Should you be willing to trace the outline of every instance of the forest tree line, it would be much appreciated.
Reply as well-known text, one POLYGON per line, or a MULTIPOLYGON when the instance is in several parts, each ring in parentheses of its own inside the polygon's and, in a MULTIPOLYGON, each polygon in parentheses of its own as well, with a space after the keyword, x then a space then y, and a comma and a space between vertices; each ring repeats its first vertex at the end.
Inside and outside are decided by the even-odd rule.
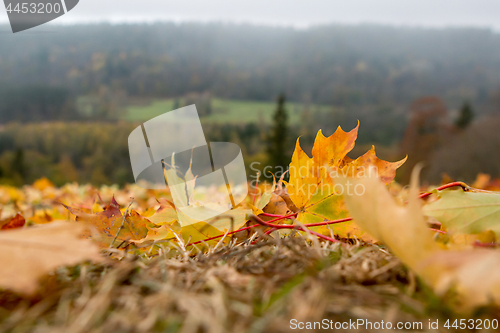
MULTIPOLYGON (((38 119, 41 112, 15 96, 22 95, 38 101, 40 93, 45 95, 46 110, 42 113, 45 120, 75 118, 75 102, 79 96, 102 96, 102 117, 115 117, 110 104, 118 104, 128 98, 147 97, 162 98, 182 96, 191 92, 208 93, 223 98, 271 101, 284 92, 290 101, 338 106, 375 109, 384 103, 396 107, 407 107, 414 99, 429 95, 439 95, 452 108, 458 108, 464 99, 471 100, 479 113, 491 111, 491 101, 500 89, 500 34, 486 29, 444 29, 398 28, 372 25, 344 26, 330 25, 301 30, 228 24, 190 24, 159 23, 144 24, 52 26, 54 33, 16 35, 0 33, 0 98, 8 101, 7 106, 0 102, 0 121, 38 119), (50 110, 56 107, 60 109, 60 115, 50 110), (12 110, 24 109, 21 113, 12 110)), ((0 30, 7 30, 9 26, 0 26, 0 30)))
MULTIPOLYGON (((350 26, 319 26, 304 30, 225 24, 187 24, 159 23, 144 24, 53 26, 51 34, 0 35, 0 182, 18 185, 46 175, 57 184, 72 181, 106 184, 133 182, 127 145, 128 133, 139 124, 123 122, 123 111, 131 102, 168 98, 187 101, 193 96, 207 96, 200 109, 202 116, 212 113, 210 97, 256 101, 275 101, 280 94, 287 97, 280 109, 287 111, 287 102, 303 102, 299 123, 287 124, 254 122, 238 124, 203 123, 209 141, 233 141, 242 147, 246 163, 281 164, 290 156, 298 136, 306 152, 310 149, 319 128, 328 136, 339 126, 349 131, 360 121, 357 149, 362 150, 375 143, 385 159, 400 159, 407 153, 411 159, 446 151, 449 162, 429 163, 429 179, 438 179, 445 168, 451 176, 471 178, 481 170, 472 163, 462 166, 457 157, 462 153, 473 158, 477 143, 475 131, 485 138, 480 158, 485 160, 492 175, 498 174, 500 163, 486 155, 499 144, 493 125, 500 108, 500 34, 484 29, 444 29, 398 28, 368 25, 350 26), (427 125, 416 118, 411 105, 426 96, 437 96, 446 110, 446 117, 440 119, 448 130, 426 136, 408 135, 413 125, 415 133, 425 134, 427 125), (404 144, 408 137, 415 142, 427 142, 428 147, 404 144), (269 145, 274 137, 284 142, 277 150, 269 145), (332 107, 328 112, 316 110, 313 105, 332 107), (279 162, 269 159, 280 150, 279 162), (470 110, 463 113, 466 101, 470 110)), ((286 121, 286 112, 274 118, 286 121)))

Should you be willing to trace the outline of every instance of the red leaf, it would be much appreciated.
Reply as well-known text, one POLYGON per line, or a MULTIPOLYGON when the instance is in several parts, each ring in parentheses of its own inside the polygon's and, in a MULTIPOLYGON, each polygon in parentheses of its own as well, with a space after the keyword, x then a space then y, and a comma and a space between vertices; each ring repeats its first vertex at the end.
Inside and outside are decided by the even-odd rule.
POLYGON ((9 221, 0 228, 0 230, 4 230, 11 229, 20 228, 24 226, 26 221, 25 220, 23 216, 18 213, 15 217, 11 218, 10 221, 9 221))

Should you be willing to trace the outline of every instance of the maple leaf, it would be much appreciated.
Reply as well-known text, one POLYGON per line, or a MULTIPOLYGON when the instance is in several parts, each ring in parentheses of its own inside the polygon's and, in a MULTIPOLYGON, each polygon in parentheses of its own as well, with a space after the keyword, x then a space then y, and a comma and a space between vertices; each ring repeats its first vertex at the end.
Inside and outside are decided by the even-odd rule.
POLYGON ((102 260, 99 254, 99 248, 87 240, 78 238, 86 227, 75 223, 61 222, 54 222, 49 224, 20 229, 9 230, 0 232, 0 265, 2 269, 0 276, 0 287, 10 289, 20 293, 31 294, 35 292, 40 278, 57 267, 63 265, 73 265, 87 260, 98 261, 102 260))
MULTIPOLYGON (((195 242, 201 241, 211 237, 218 236, 229 230, 236 230, 245 224, 247 220, 246 216, 249 214, 250 210, 237 209, 223 212, 218 216, 209 220, 206 222, 202 221, 196 222, 193 219, 193 223, 185 226, 181 226, 176 218, 178 213, 175 209, 173 203, 166 200, 161 200, 159 209, 151 216, 147 219, 155 225, 153 226, 149 225, 146 238, 131 240, 131 242, 142 247, 147 246, 160 241, 174 240, 178 240, 178 237, 182 238, 184 245, 195 242)), ((212 245, 220 240, 208 241, 206 243, 212 245)), ((209 209, 209 207, 199 207, 203 209, 209 209)), ((198 247, 204 248, 203 244, 198 247)))
MULTIPOLYGON (((208 238, 218 236, 222 233, 220 230, 205 222, 199 222, 183 227, 182 226, 181 235, 185 244, 193 243, 197 242, 202 241, 208 238)), ((215 240, 205 242, 209 245, 214 245, 219 242, 220 238, 215 240)), ((205 249, 204 243, 197 246, 205 249)), ((226 238, 226 242, 230 241, 226 238)))
POLYGON ((177 213, 174 207, 174 204, 164 199, 159 200, 160 206, 153 215, 149 216, 148 219, 151 222, 157 225, 174 224, 177 220, 177 213))
MULTIPOLYGON (((285 174, 284 172, 278 182, 274 178, 272 186, 263 192, 255 206, 250 205, 254 215, 260 215, 264 213, 282 216, 289 215, 297 210, 286 190, 287 189, 283 187, 285 174)), ((272 217, 262 215, 261 217, 264 221, 273 219, 272 217)), ((280 223, 284 223, 285 219, 277 222, 280 223)))
POLYGON ((300 146, 299 139, 297 139, 295 151, 292 156, 292 160, 289 166, 289 172, 290 176, 287 190, 293 203, 300 208, 305 207, 310 201, 313 195, 322 184, 331 183, 331 180, 328 174, 328 168, 335 169, 339 167, 342 161, 353 148, 357 135, 359 124, 356 128, 346 134, 340 127, 330 137, 326 138, 320 130, 317 134, 312 151, 312 159, 305 153, 300 146))
POLYGON ((350 212, 358 224, 377 239, 387 245, 390 250, 421 277, 425 282, 431 286, 438 295, 444 295, 451 287, 459 294, 459 302, 454 304, 458 310, 466 312, 477 306, 489 304, 493 302, 500 306, 500 272, 497 268, 500 264, 500 251, 496 250, 473 249, 459 250, 446 250, 439 246, 433 239, 433 235, 427 227, 418 195, 418 170, 414 170, 412 177, 409 202, 406 208, 397 204, 375 172, 370 171, 366 178, 353 178, 339 177, 337 181, 346 187, 349 182, 355 185, 361 185, 365 187, 365 192, 359 195, 353 194, 345 196, 345 201, 350 212))
MULTIPOLYGON (((349 132, 344 132, 340 126, 330 137, 325 137, 320 130, 315 140, 311 158, 302 150, 298 139, 289 168, 290 179, 286 187, 289 196, 299 212, 297 219, 302 223, 315 223, 345 218, 349 215, 342 196, 344 189, 336 185, 332 177, 340 173, 361 176, 368 166, 373 166, 377 168, 386 183, 392 182, 395 176, 396 169, 404 163, 406 159, 394 163, 383 161, 377 158, 373 147, 367 153, 355 160, 351 160, 347 155, 354 147, 359 127, 359 122, 358 126, 349 132)), ((332 227, 333 232, 344 237, 351 236, 363 237, 363 234, 353 222, 347 222, 333 226, 314 227, 313 230, 329 234, 332 227)))
POLYGON ((0 222, 1 227, 0 230, 4 230, 11 229, 20 228, 24 226, 26 222, 24 218, 21 214, 17 214, 12 218, 5 221, 0 222))
POLYGON ((184 227, 201 222, 205 222, 218 229, 219 233, 228 230, 236 230, 245 224, 247 220, 246 216, 251 214, 252 210, 242 209, 235 209, 227 210, 227 208, 221 205, 212 203, 208 203, 204 205, 196 207, 191 207, 189 214, 189 216, 185 214, 181 211, 177 211, 178 215, 182 215, 182 221, 189 221, 184 227), (216 216, 207 220, 206 216, 216 216))
MULTIPOLYGON (((102 246, 110 246, 114 239, 118 241, 138 240, 146 237, 148 232, 148 227, 154 226, 149 220, 143 217, 132 209, 123 222, 123 217, 118 204, 113 198, 110 204, 105 207, 103 211, 94 214, 90 214, 79 208, 74 208, 64 205, 66 209, 76 216, 76 221, 85 223, 94 227, 98 232, 99 237, 96 239, 102 246)), ((92 235, 90 230, 86 230, 83 236, 90 237, 92 235)))
MULTIPOLYGON (((257 190, 260 195, 254 198, 254 203, 249 205, 251 208, 254 215, 258 215, 263 213, 263 209, 272 201, 272 197, 275 195, 275 191, 277 187, 276 179, 273 179, 273 183, 270 187, 266 188, 265 184, 260 186, 255 189, 255 195, 257 195, 257 190), (259 193, 262 191, 262 194, 259 193)), ((258 178, 260 174, 257 174, 257 178, 258 178)))
MULTIPOLYGON (((196 247, 200 249, 205 249, 207 248, 205 244, 209 245, 214 245, 221 239, 210 240, 204 241, 209 238, 221 235, 221 231, 218 229, 205 222, 198 222, 182 227, 178 223, 174 225, 163 225, 157 228, 150 228, 146 237, 139 240, 131 240, 131 242, 137 245, 141 248, 157 244, 160 244, 165 241, 173 241, 177 242, 181 239, 184 246, 186 246, 192 243, 201 243, 196 247)), ((156 251, 152 251, 149 253, 157 253, 156 251)), ((226 244, 229 240, 225 240, 226 244)))
MULTIPOLYGON (((55 220, 55 218, 50 214, 46 211, 45 210, 43 211, 39 211, 35 213, 35 215, 28 219, 30 221, 35 224, 44 224, 49 223, 55 220)), ((62 220, 65 218, 62 216, 57 216, 60 217, 56 219, 62 220)), ((59 212, 52 212, 54 216, 55 215, 61 215, 57 213, 59 212)))
POLYGON ((393 181, 396 175, 396 169, 403 165, 407 159, 407 157, 397 162, 389 162, 379 159, 376 155, 374 145, 372 148, 366 153, 360 157, 355 160, 352 160, 346 156, 343 161, 342 172, 344 175, 353 176, 362 176, 366 171, 368 166, 374 166, 377 170, 378 174, 380 178, 384 183, 388 184, 393 181))
POLYGON ((493 231, 498 239, 500 239, 500 193, 494 192, 478 192, 459 190, 445 190, 438 192, 438 199, 427 204, 423 207, 424 215, 436 218, 449 232, 457 234, 480 234, 486 231, 493 231))
POLYGON ((264 211, 265 213, 284 216, 289 214, 292 213, 286 202, 283 198, 283 197, 278 194, 274 193, 273 192, 269 198, 269 203, 265 206, 264 211))

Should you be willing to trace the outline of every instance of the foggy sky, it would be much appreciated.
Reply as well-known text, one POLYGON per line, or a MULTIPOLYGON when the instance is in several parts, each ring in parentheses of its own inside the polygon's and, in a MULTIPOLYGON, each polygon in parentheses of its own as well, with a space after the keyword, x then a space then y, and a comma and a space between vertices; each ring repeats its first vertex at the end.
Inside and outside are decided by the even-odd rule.
MULTIPOLYGON (((500 0, 287 0, 125 0, 80 0, 79 4, 70 12, 55 22, 60 23, 109 22, 203 21, 241 22, 259 24, 302 27, 328 23, 345 23, 349 24, 366 23, 375 23, 395 25, 434 27, 461 26, 488 27, 500 32, 500 0)), ((7 22, 7 15, 4 7, 0 5, 0 22, 7 22)))

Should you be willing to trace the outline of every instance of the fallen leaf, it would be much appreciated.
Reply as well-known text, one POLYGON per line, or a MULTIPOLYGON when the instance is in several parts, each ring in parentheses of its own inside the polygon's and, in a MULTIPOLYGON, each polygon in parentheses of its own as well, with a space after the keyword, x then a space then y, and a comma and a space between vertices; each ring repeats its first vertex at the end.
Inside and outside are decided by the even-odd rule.
POLYGON ((451 289, 458 293, 459 297, 454 304, 458 311, 468 313, 476 307, 493 304, 500 305, 500 269, 500 251, 488 249, 470 249, 459 251, 447 251, 441 250, 425 260, 420 265, 419 270, 429 272, 433 274, 433 285, 435 292, 439 295, 444 295, 451 289))
POLYGON ((340 176, 337 181, 341 185, 346 188, 356 186, 363 187, 364 191, 357 194, 354 192, 346 193, 344 197, 348 210, 358 225, 378 240, 384 243, 404 262, 411 267, 415 267, 420 262, 434 252, 439 250, 439 246, 432 239, 432 232, 427 228, 425 220, 421 210, 421 203, 418 198, 418 188, 414 177, 412 181, 408 206, 404 207, 396 203, 384 184, 378 177, 376 170, 370 168, 365 178, 349 178, 340 176), (410 246, 410 244, 418 244, 418 246, 410 246))
MULTIPOLYGON (((148 227, 154 226, 149 220, 141 216, 133 210, 131 210, 124 221, 118 203, 113 199, 109 205, 101 212, 94 214, 88 213, 81 209, 71 207, 64 205, 72 214, 76 216, 76 221, 85 223, 94 227, 97 230, 99 238, 95 240, 105 247, 109 246, 116 237, 116 242, 121 242, 131 240, 139 240, 145 238, 148 233, 148 227)), ((89 237, 93 236, 91 230, 86 229, 84 236, 89 237)))
POLYGON ((6 222, 6 223, 0 222, 0 224, 3 224, 0 229, 1 230, 13 229, 20 228, 24 226, 26 222, 24 218, 21 214, 18 213, 17 215, 7 221, 3 221, 6 222))
POLYGON ((363 177, 363 174, 367 171, 367 167, 371 166, 375 167, 380 178, 384 183, 389 184, 395 177, 397 168, 404 164, 407 159, 407 157, 397 162, 389 162, 379 159, 376 155, 374 145, 367 153, 366 153, 360 157, 355 160, 346 163, 342 168, 342 173, 347 176, 352 177, 363 177))
POLYGON ((255 193, 262 193, 258 198, 258 200, 256 196, 254 199, 255 203, 249 205, 252 210, 254 215, 259 215, 263 213, 263 210, 270 202, 271 201, 277 186, 276 181, 274 178, 273 183, 270 187, 268 187, 264 184, 257 188, 255 193))
POLYGON ((22 294, 31 294, 35 292, 40 278, 61 265, 74 265, 86 260, 101 261, 98 247, 87 240, 78 238, 85 227, 76 223, 64 222, 54 222, 50 224, 0 232, 0 265, 2 269, 0 276, 0 287, 10 289, 22 294))
POLYGON ((275 193, 271 193, 270 199, 268 203, 264 208, 264 212, 269 214, 280 215, 284 216, 289 214, 292 213, 284 199, 279 195, 275 193))
POLYGON ((424 215, 434 218, 441 222, 448 232, 459 234, 478 234, 490 230, 496 234, 497 239, 500 239, 500 193, 494 192, 472 192, 461 190, 446 190, 438 192, 438 199, 427 204, 423 208, 424 215))
POLYGON ((329 169, 337 169, 346 156, 354 147, 354 143, 356 139, 359 125, 350 132, 344 132, 340 127, 328 138, 324 136, 320 130, 316 137, 312 151, 312 159, 305 153, 300 146, 299 139, 297 139, 296 145, 289 168, 290 177, 287 186, 287 191, 292 201, 297 207, 302 208, 309 204, 310 200, 322 184, 330 184, 331 180, 328 174, 329 169))
MULTIPOLYGON (((286 189, 291 199, 297 208, 298 213, 297 220, 304 224, 315 223, 345 218, 349 216, 343 198, 344 189, 336 184, 333 179, 336 175, 349 173, 353 176, 363 176, 362 171, 372 166, 376 167, 384 181, 388 183, 394 179, 396 169, 404 163, 406 159, 393 163, 380 160, 376 157, 374 148, 356 160, 352 160, 346 156, 354 147, 359 125, 348 133, 339 128, 329 137, 325 137, 319 130, 314 144, 311 159, 302 149, 298 141, 289 167, 290 179, 286 189)), ((343 223, 329 226, 315 227, 312 230, 328 235, 332 232, 342 237, 359 237, 371 240, 352 222, 343 223)))
MULTIPOLYGON (((54 221, 54 219, 47 211, 43 210, 44 211, 40 211, 36 212, 36 214, 30 218, 28 220, 35 224, 45 224, 54 221)), ((63 218, 64 217, 60 216, 60 219, 63 220, 63 218)))
POLYGON ((493 303, 500 305, 500 274, 497 268, 500 264, 500 251, 479 249, 453 250, 445 250, 433 240, 433 234, 427 227, 418 196, 418 170, 414 171, 412 177, 409 201, 408 205, 404 207, 397 204, 375 172, 370 171, 366 178, 355 178, 339 177, 338 182, 344 186, 351 184, 364 186, 366 192, 358 195, 351 193, 345 196, 347 207, 356 221, 361 227, 386 245, 405 264, 418 274, 425 282, 431 286, 438 295, 443 295, 452 288, 458 293, 458 298, 454 304, 459 311, 467 312, 477 306, 493 303))
POLYGON ((181 228, 181 233, 186 233, 188 229, 184 229, 191 224, 195 224, 199 222, 204 222, 219 230, 219 234, 229 230, 237 230, 245 224, 247 220, 247 216, 253 212, 248 209, 243 209, 237 208, 229 210, 221 205, 212 203, 209 203, 202 206, 195 207, 191 207, 189 216, 185 215, 182 211, 178 211, 178 215, 182 215, 182 220, 190 222, 181 228), (204 216, 216 216, 207 220, 204 216))
POLYGON ((139 240, 131 240, 132 243, 137 244, 144 244, 163 240, 167 240, 175 238, 175 233, 180 234, 181 229, 180 224, 176 222, 175 224, 169 225, 165 224, 157 228, 151 228, 149 229, 146 237, 139 240))
MULTIPOLYGON (((218 229, 205 222, 199 222, 192 224, 188 225, 182 228, 181 235, 184 241, 185 245, 196 242, 205 240, 205 239, 221 235, 221 231, 218 229)), ((205 242, 208 244, 211 245, 217 244, 223 237, 217 239, 205 242)), ((201 248, 205 248, 205 244, 201 243, 195 246, 201 248)), ((229 241, 229 238, 224 241, 229 241)))
POLYGON ((157 225, 171 224, 175 222, 178 218, 177 213, 175 209, 173 204, 165 200, 160 201, 160 206, 156 212, 148 218, 149 221, 157 225))

